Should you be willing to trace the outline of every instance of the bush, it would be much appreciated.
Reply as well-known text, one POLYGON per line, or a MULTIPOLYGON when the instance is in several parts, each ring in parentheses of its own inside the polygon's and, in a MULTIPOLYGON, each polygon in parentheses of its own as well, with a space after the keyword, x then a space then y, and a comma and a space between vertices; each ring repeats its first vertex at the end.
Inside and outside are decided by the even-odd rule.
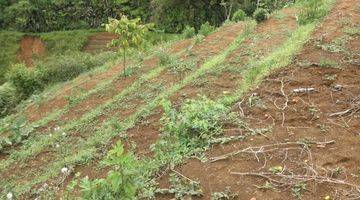
POLYGON ((210 24, 211 23, 207 22, 203 24, 202 24, 200 29, 198 33, 199 34, 205 36, 207 36, 215 30, 215 27, 210 25, 210 24))
POLYGON ((325 6, 324 5, 324 1, 322 0, 309 0, 305 1, 302 1, 302 5, 299 16, 298 17, 298 22, 301 24, 305 24, 314 22, 322 18, 327 14, 327 10, 325 6))
POLYGON ((9 83, 6 83, 0 86, 0 117, 6 116, 8 114, 12 111, 21 100, 21 96, 17 93, 16 89, 13 85, 9 83))
POLYGON ((245 20, 246 16, 246 14, 243 10, 239 9, 239 10, 235 12, 232 18, 232 21, 236 22, 243 21, 245 20))
POLYGON ((8 74, 7 75, 7 80, 11 83, 16 87, 17 91, 26 97, 28 97, 35 91, 43 88, 43 85, 39 79, 38 79, 36 71, 32 69, 27 68, 24 64, 17 64, 13 66, 12 66, 8 74))
POLYGON ((258 10, 257 8, 253 14, 253 18, 258 22, 261 22, 267 19, 267 17, 268 13, 266 9, 260 8, 258 8, 258 10))
POLYGON ((108 154, 105 163, 108 166, 114 169, 110 171, 105 179, 98 179, 91 181, 87 178, 83 179, 80 185, 82 189, 82 195, 83 199, 92 200, 114 200, 123 199, 130 200, 135 199, 136 192, 138 187, 137 179, 138 173, 136 166, 136 160, 133 155, 125 153, 122 143, 118 142, 108 154))
POLYGON ((172 109, 170 102, 163 102, 164 111, 164 115, 161 120, 164 125, 163 131, 168 134, 175 135, 179 137, 180 142, 190 145, 200 146, 206 144, 211 138, 220 133, 221 127, 221 121, 224 117, 228 109, 223 105, 215 102, 202 96, 200 100, 187 100, 178 112, 172 109))
POLYGON ((183 37, 187 39, 190 38, 191 38, 196 35, 196 32, 194 27, 186 26, 182 33, 183 37))

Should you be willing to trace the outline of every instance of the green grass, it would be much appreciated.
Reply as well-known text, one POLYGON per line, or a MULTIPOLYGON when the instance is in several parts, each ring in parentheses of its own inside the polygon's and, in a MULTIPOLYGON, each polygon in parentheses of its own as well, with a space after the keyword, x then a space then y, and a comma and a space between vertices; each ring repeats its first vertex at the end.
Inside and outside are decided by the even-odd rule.
POLYGON ((349 35, 354 36, 360 36, 360 27, 348 27, 346 28, 345 28, 344 32, 349 35))
POLYGON ((48 55, 61 54, 62 54, 68 51, 81 51, 86 43, 88 39, 88 37, 92 35, 97 32, 99 31, 97 30, 76 30, 72 31, 60 31, 45 33, 34 34, 34 36, 38 36, 44 43, 45 44, 48 55))
POLYGON ((5 75, 9 68, 11 64, 16 62, 16 56, 18 51, 20 47, 20 41, 24 34, 23 33, 8 31, 0 31, 0 84, 4 83, 6 81, 5 79, 5 75))

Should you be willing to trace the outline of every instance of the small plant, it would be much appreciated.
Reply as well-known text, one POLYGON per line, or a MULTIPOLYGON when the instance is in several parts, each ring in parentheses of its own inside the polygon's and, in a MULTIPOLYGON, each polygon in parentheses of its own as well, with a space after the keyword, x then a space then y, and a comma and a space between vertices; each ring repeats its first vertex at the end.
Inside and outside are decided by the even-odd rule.
POLYGON ((258 22, 261 22, 267 19, 268 15, 268 11, 266 9, 262 8, 257 8, 253 14, 253 18, 258 22))
POLYGON ((165 194, 174 194, 176 200, 181 200, 185 198, 185 197, 194 196, 200 197, 204 194, 200 187, 200 183, 198 182, 186 179, 176 174, 170 174, 169 182, 171 183, 170 189, 161 189, 157 191, 158 193, 165 194))
POLYGON ((186 39, 194 37, 196 34, 195 28, 193 27, 191 27, 187 25, 184 29, 182 33, 183 37, 186 39))
POLYGON ((202 24, 200 29, 198 33, 200 35, 207 36, 215 30, 215 27, 210 25, 210 23, 208 22, 204 23, 206 24, 202 24))
POLYGON ((163 131, 168 134, 178 136, 181 143, 196 146, 202 146, 207 144, 211 138, 221 133, 221 119, 223 119, 228 109, 223 105, 215 102, 205 97, 202 97, 198 100, 187 100, 184 104, 179 111, 177 111, 171 108, 171 104, 167 101, 163 102, 163 107, 165 112, 163 117, 161 120, 164 125, 163 131))
POLYGON ((321 58, 319 62, 319 66, 322 67, 330 67, 337 68, 339 65, 337 62, 332 60, 328 59, 321 58))
POLYGON ((353 36, 360 36, 360 27, 348 27, 350 28, 347 28, 343 31, 347 34, 353 36))
POLYGON ((281 166, 276 166, 272 167, 268 170, 274 174, 278 174, 283 172, 284 168, 281 166))
POLYGON ((140 23, 140 19, 138 18, 130 20, 124 15, 123 15, 120 20, 115 19, 113 18, 109 18, 109 22, 105 27, 108 32, 117 34, 118 35, 118 39, 114 39, 110 44, 110 46, 114 46, 120 48, 122 51, 123 56, 124 76, 126 76, 126 54, 128 49, 131 48, 136 48, 136 49, 140 48, 148 31, 148 25, 141 25, 140 23))
POLYGON ((101 199, 104 200, 110 200, 125 199, 130 200, 135 199, 137 189, 138 185, 137 180, 137 176, 138 174, 136 166, 136 161, 133 155, 129 154, 125 154, 123 146, 121 142, 118 142, 108 154, 106 160, 105 158, 104 164, 113 168, 114 169, 110 171, 105 179, 98 179, 91 181, 87 178, 85 178, 81 181, 80 186, 82 189, 82 196, 84 199, 95 200, 101 199))
POLYGON ((299 183, 295 185, 294 185, 292 189, 293 196, 297 199, 300 200, 302 195, 302 192, 306 190, 306 184, 304 183, 299 183))
POLYGON ((243 21, 245 20, 246 16, 246 15, 245 11, 244 11, 240 9, 234 13, 232 19, 232 21, 236 22, 243 21))
POLYGON ((337 75, 335 74, 325 74, 324 76, 324 80, 329 81, 335 81, 337 77, 337 75))
POLYGON ((164 66, 168 65, 175 59, 174 56, 169 53, 166 49, 162 48, 160 48, 157 52, 156 50, 156 55, 159 60, 159 65, 164 66))
POLYGON ((203 41, 205 37, 204 35, 198 34, 197 36, 196 34, 195 40, 195 44, 199 44, 199 43, 203 42, 203 41))
POLYGON ((229 187, 228 187, 224 190, 226 191, 220 192, 216 192, 212 193, 211 198, 211 200, 229 200, 236 199, 238 196, 238 194, 234 193, 231 192, 229 187))

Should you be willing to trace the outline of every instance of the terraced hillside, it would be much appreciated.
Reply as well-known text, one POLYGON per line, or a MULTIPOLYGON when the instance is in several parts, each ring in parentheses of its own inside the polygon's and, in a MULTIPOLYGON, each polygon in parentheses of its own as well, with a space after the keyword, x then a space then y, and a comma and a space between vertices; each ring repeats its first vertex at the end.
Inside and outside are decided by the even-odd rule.
POLYGON ((327 1, 323 4, 329 13, 324 20, 300 25, 297 20, 301 11, 297 4, 275 12, 265 21, 260 23, 250 20, 224 25, 206 37, 197 37, 154 47, 149 55, 135 54, 126 64, 131 70, 131 75, 126 77, 121 75, 125 65, 110 63, 80 76, 72 81, 58 85, 44 92, 36 99, 25 104, 18 112, 1 120, 1 138, 17 137, 18 141, 3 148, 0 153, 0 197, 4 199, 9 192, 17 199, 70 199, 77 196, 87 199, 84 195, 89 188, 95 190, 101 188, 100 183, 89 183, 89 179, 106 181, 112 170, 122 170, 133 162, 121 166, 104 164, 121 140, 128 154, 134 156, 137 186, 137 198, 142 199, 260 199, 360 199, 360 159, 359 155, 360 103, 360 52, 359 48, 360 0, 327 1))

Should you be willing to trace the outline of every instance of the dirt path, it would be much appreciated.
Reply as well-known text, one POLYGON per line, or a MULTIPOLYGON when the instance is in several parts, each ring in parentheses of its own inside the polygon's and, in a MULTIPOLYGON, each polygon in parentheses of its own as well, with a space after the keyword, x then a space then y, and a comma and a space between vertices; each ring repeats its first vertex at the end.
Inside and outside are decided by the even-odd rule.
MULTIPOLYGON (((315 170, 319 176, 327 176, 332 173, 334 179, 343 180, 354 185, 360 186, 360 155, 354 152, 360 152, 360 114, 359 110, 360 94, 360 68, 355 61, 359 59, 358 47, 360 36, 351 36, 344 33, 345 29, 360 23, 360 16, 354 5, 360 6, 360 1, 347 0, 339 1, 331 13, 313 35, 312 39, 297 58, 297 63, 285 70, 275 72, 264 81, 258 88, 247 95, 244 102, 251 98, 256 105, 244 103, 240 111, 238 104, 234 107, 233 112, 244 112, 243 121, 250 125, 253 130, 265 130, 266 137, 261 135, 248 137, 245 141, 216 146, 206 153, 206 157, 213 158, 251 147, 259 147, 271 145, 282 143, 302 141, 333 141, 335 143, 310 145, 311 160, 300 145, 290 146, 284 146, 288 148, 301 147, 297 150, 281 149, 266 153, 259 153, 257 157, 252 153, 240 154, 224 160, 203 163, 194 159, 189 160, 176 170, 188 178, 200 182, 204 195, 201 199, 209 199, 214 192, 225 194, 228 187, 231 194, 236 194, 236 199, 252 200, 257 199, 295 199, 294 195, 302 195, 302 199, 326 199, 328 195, 330 199, 341 199, 360 198, 359 193, 349 187, 342 184, 329 184, 311 181, 306 182, 306 190, 301 192, 300 185, 290 185, 280 188, 275 188, 274 182, 266 184, 266 179, 259 177, 234 175, 229 172, 254 173, 268 173, 271 168, 279 166, 285 169, 284 174, 291 172, 301 174, 314 174, 310 169, 315 170), (314 88, 316 92, 304 93, 293 92, 300 88, 314 88), (355 108, 341 116, 337 113, 351 108, 355 108), (333 43, 343 39, 345 44, 337 46, 333 43), (328 60, 338 62, 336 65, 328 60), (342 51, 334 51, 334 48, 342 51)), ((160 186, 164 188, 169 187, 168 176, 163 176, 160 181, 160 186)), ((247 130, 226 131, 226 135, 243 135, 247 130)), ((172 196, 159 196, 159 199, 172 199, 172 196)))

